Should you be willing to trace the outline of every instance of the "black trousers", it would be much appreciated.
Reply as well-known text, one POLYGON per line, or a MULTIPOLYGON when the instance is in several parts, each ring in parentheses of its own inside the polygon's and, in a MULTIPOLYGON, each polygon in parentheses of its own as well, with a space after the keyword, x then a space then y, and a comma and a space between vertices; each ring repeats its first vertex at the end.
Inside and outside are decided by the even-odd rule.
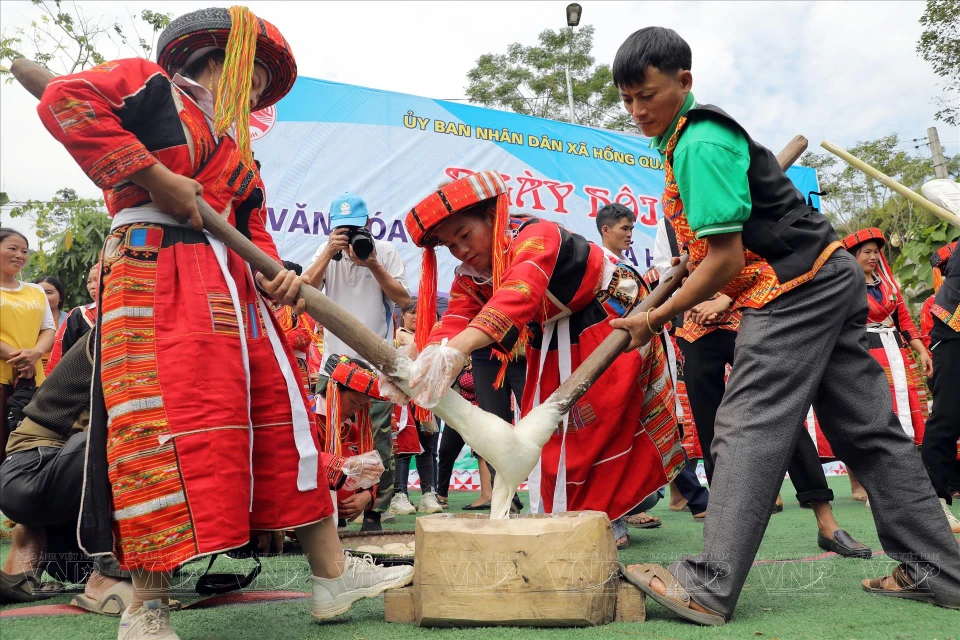
POLYGON ((71 436, 62 448, 44 447, 14 453, 0 464, 0 510, 13 521, 29 527, 46 529, 47 546, 45 571, 56 579, 76 583, 84 582, 94 569, 104 575, 115 577, 129 577, 110 556, 102 556, 92 559, 82 554, 77 541, 77 522, 79 517, 87 433, 83 432, 71 436))
POLYGON ((674 478, 677 487, 681 495, 687 500, 691 513, 695 515, 704 512, 708 508, 709 494, 708 489, 702 486, 696 473, 696 463, 688 458, 684 451, 684 466, 680 473, 674 478))
POLYGON ((420 486, 422 493, 435 491, 435 471, 438 433, 426 433, 418 430, 419 441, 423 452, 415 455, 405 454, 398 457, 395 470, 395 492, 408 493, 408 484, 410 464, 410 459, 416 457, 416 468, 420 478, 420 486))
POLYGON ((922 460, 938 497, 945 499, 948 504, 953 504, 950 486, 957 455, 957 441, 960 436, 960 395, 957 384, 960 379, 960 339, 943 340, 932 349, 934 372, 930 381, 933 395, 933 406, 931 414, 927 422, 921 449, 922 460))
MULTIPOLYGON (((513 422, 513 414, 510 407, 510 397, 512 393, 519 402, 523 394, 526 372, 526 364, 524 360, 508 363, 503 386, 499 390, 493 387, 501 365, 498 359, 490 358, 490 349, 481 349, 472 354, 472 362, 475 390, 479 407, 485 411, 495 414, 509 423, 513 422)), ((437 485, 437 493, 441 496, 447 497, 454 464, 464 445, 461 435, 447 425, 440 440, 437 485)), ((488 465, 492 478, 496 471, 488 465)))
MULTIPOLYGON (((720 329, 699 338, 692 343, 680 338, 676 340, 684 358, 683 373, 689 402, 696 426, 708 482, 712 482, 714 464, 711 452, 716 415, 725 391, 725 368, 727 364, 733 366, 736 332, 720 329)), ((803 434, 799 439, 789 463, 788 472, 796 490, 796 499, 802 503, 833 501, 834 495, 827 483, 815 445, 810 437, 803 434)))

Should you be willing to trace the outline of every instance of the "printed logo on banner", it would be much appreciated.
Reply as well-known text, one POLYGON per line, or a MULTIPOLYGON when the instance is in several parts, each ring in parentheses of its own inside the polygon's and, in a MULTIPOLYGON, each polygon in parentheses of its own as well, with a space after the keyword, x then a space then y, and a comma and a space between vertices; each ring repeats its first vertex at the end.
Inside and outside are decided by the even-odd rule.
POLYGON ((249 124, 251 141, 255 141, 260 139, 267 135, 277 122, 277 114, 276 107, 273 105, 262 110, 251 113, 249 124))

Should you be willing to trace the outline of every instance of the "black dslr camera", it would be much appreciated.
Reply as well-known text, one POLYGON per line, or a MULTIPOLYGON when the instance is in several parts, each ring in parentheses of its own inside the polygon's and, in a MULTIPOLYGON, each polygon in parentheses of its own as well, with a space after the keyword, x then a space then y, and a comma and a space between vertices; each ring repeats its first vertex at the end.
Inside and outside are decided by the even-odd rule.
MULTIPOLYGON (((347 232, 348 243, 359 260, 367 260, 374 250, 374 239, 371 233, 366 227, 356 226, 346 226, 347 232)), ((333 256, 333 260, 338 261, 342 258, 342 251, 333 256)))

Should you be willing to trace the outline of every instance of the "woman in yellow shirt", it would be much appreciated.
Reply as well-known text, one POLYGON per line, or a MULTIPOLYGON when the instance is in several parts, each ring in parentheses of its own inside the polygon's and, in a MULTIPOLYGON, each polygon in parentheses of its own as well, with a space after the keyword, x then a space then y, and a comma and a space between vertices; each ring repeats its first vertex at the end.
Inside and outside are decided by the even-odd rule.
POLYGON ((38 285, 19 281, 17 277, 25 266, 28 258, 28 245, 26 237, 12 229, 0 227, 0 462, 5 456, 6 443, 9 433, 7 422, 7 400, 20 380, 33 380, 39 385, 44 379, 43 369, 40 365, 41 356, 51 349, 55 336, 55 324, 45 291, 38 285))

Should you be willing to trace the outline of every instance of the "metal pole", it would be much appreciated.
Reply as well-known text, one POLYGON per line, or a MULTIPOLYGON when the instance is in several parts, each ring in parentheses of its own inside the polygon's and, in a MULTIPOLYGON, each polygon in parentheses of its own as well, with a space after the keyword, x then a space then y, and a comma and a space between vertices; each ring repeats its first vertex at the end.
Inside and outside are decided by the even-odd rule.
POLYGON ((940 143, 937 130, 934 126, 927 130, 931 150, 933 158, 933 167, 936 178, 943 179, 947 179, 948 175, 946 163, 940 143))
POLYGON ((575 123, 575 117, 574 102, 570 69, 570 58, 572 54, 573 26, 569 28, 568 55, 566 69, 566 80, 569 111, 569 120, 571 123, 575 123))

